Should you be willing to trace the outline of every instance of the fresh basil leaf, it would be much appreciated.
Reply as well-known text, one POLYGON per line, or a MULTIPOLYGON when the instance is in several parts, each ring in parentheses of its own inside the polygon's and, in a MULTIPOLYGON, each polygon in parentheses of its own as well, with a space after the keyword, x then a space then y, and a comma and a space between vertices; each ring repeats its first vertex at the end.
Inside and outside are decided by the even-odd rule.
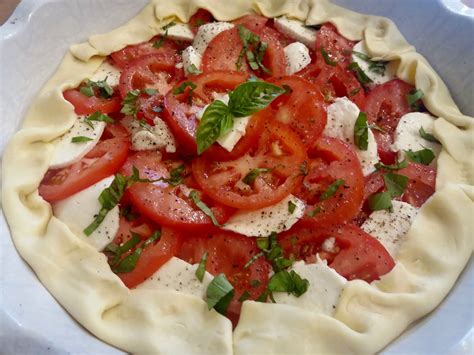
POLYGON ((202 154, 206 150, 221 136, 230 130, 233 126, 233 117, 230 112, 228 106, 219 100, 216 100, 207 107, 200 121, 196 134, 196 138, 198 154, 202 154))
POLYGON ((266 237, 257 237, 256 240, 257 245, 260 250, 264 251, 268 251, 270 247, 270 238, 266 237))
POLYGON ((338 179, 334 181, 320 197, 320 201, 326 200, 327 199, 334 195, 341 185, 345 184, 345 180, 343 179, 338 179))
POLYGON ((192 190, 189 195, 189 197, 201 211, 209 217, 214 225, 217 226, 221 226, 215 217, 211 209, 203 202, 200 199, 197 192, 194 190, 192 190))
POLYGON ((322 211, 322 208, 321 207, 317 207, 307 213, 308 216, 310 217, 314 217, 314 216, 322 211))
POLYGON ((277 272, 281 271, 290 267, 293 265, 295 260, 293 259, 287 259, 283 257, 278 257, 280 258, 275 258, 272 262, 272 266, 274 271, 277 272))
POLYGON ((90 97, 94 96, 94 91, 92 87, 88 85, 80 87, 79 91, 84 95, 88 97, 90 97))
POLYGON ((158 90, 156 89, 150 88, 146 88, 148 89, 144 89, 143 92, 149 96, 152 96, 158 93, 158 90))
POLYGON ((368 199, 369 208, 373 211, 384 210, 390 210, 390 212, 393 208, 390 192, 386 191, 382 192, 371 195, 368 199))
POLYGON ((197 85, 194 83, 190 81, 185 81, 187 82, 184 82, 178 87, 174 89, 173 90, 173 94, 176 95, 184 93, 187 87, 190 87, 191 94, 193 90, 197 88, 197 85))
POLYGON ((407 167, 408 166, 408 162, 405 158, 403 161, 395 163, 396 164, 387 165, 381 162, 375 164, 375 168, 378 170, 391 170, 389 171, 399 170, 407 167))
POLYGON ((93 121, 111 123, 115 123, 115 120, 108 116, 109 115, 104 114, 99 111, 96 111, 96 112, 88 116, 84 119, 84 122, 93 128, 93 121))
POLYGON ((186 71, 190 74, 195 75, 200 74, 203 72, 201 71, 197 68, 195 64, 191 64, 190 66, 186 68, 186 71))
POLYGON ((384 75, 385 74, 386 66, 386 62, 382 61, 370 61, 369 64, 369 68, 368 66, 369 71, 373 72, 380 75, 384 75))
POLYGON ((233 286, 229 282, 226 277, 222 272, 212 280, 208 286, 206 295, 207 299, 208 308, 210 309, 214 308, 218 312, 225 315, 228 307, 233 297, 235 292, 233 286))
POLYGON ((337 62, 330 59, 329 55, 323 47, 321 45, 320 50, 320 52, 323 57, 324 60, 326 64, 332 66, 336 66, 337 64, 337 62))
POLYGON ((368 140, 369 128, 367 122, 367 117, 365 113, 364 112, 360 112, 356 120, 354 128, 354 142, 357 147, 361 150, 365 150, 364 151, 368 149, 368 140))
POLYGON ((229 112, 235 117, 242 117, 249 116, 267 107, 272 101, 285 92, 284 89, 275 85, 261 81, 252 81, 250 82, 246 82, 240 85, 233 91, 229 95, 229 112))
POLYGON ((195 274, 197 278, 200 282, 202 282, 205 274, 206 269, 206 265, 208 256, 208 252, 205 252, 202 256, 198 267, 196 270, 195 274))
POLYGON ((145 248, 154 243, 161 238, 161 231, 159 230, 157 230, 143 243, 142 248, 145 248))
POLYGON ((288 201, 288 212, 291 214, 293 214, 296 208, 296 204, 294 202, 290 201, 288 201))
POLYGON ((401 196, 404 192, 409 180, 407 176, 391 173, 387 173, 383 175, 384 182, 388 192, 390 193, 391 197, 394 197, 401 196))
POLYGON ((170 22, 170 23, 162 27, 162 30, 166 31, 164 33, 153 45, 154 48, 161 48, 165 42, 165 41, 168 36, 168 29, 177 24, 174 22, 170 22))
POLYGON ((360 67, 357 62, 353 62, 349 65, 348 69, 356 74, 356 76, 359 82, 364 86, 372 82, 372 78, 371 80, 360 67))
POLYGON ((140 93, 140 89, 136 89, 128 92, 125 97, 122 103, 123 106, 120 112, 126 115, 129 115, 136 116, 137 112, 138 112, 137 101, 139 97, 140 93))
POLYGON ((244 265, 243 269, 247 269, 249 266, 259 258, 262 256, 264 256, 264 254, 265 253, 261 252, 255 255, 244 265))
POLYGON ((100 96, 104 98, 109 98, 113 96, 114 92, 113 88, 107 83, 107 79, 108 77, 107 76, 104 80, 98 81, 97 82, 89 81, 90 85, 97 87, 99 90, 100 96))
POLYGON ((94 140, 92 138, 84 136, 74 136, 76 137, 72 137, 71 142, 74 143, 81 143, 90 141, 94 140))
POLYGON ((248 299, 251 295, 249 291, 245 290, 242 294, 239 299, 239 302, 243 302, 248 299))
POLYGON ((368 62, 371 61, 369 56, 364 53, 353 50, 352 53, 354 55, 362 59, 363 60, 368 62))
POLYGON ((411 108, 413 109, 417 109, 419 108, 418 101, 422 99, 424 95, 423 91, 419 89, 412 89, 407 96, 407 101, 411 108))
POLYGON ((440 143, 433 135, 426 132, 422 126, 421 126, 419 130, 419 133, 422 138, 428 141, 436 143, 440 143))
POLYGON ((259 66, 256 60, 255 54, 250 50, 247 50, 246 53, 247 60, 251 69, 255 71, 259 69, 259 66))
POLYGON ((284 270, 278 272, 272 276, 270 280, 269 279, 268 290, 271 292, 286 292, 295 296, 299 297, 307 291, 309 287, 309 281, 306 279, 304 279, 293 270, 289 272, 284 270))
POLYGON ((111 252, 114 253, 114 257, 111 263, 109 263, 113 266, 114 266, 118 263, 122 255, 138 245, 141 240, 140 236, 137 234, 132 232, 131 237, 127 242, 122 245, 121 246, 113 243, 113 242, 109 244, 106 248, 106 250, 111 252))
POLYGON ((425 165, 429 165, 434 159, 435 155, 431 149, 425 148, 424 149, 416 151, 406 150, 404 152, 408 159, 413 162, 418 163, 425 165))
POLYGON ((272 172, 272 169, 266 168, 254 168, 256 169, 252 169, 242 180, 244 183, 248 185, 252 185, 257 177, 262 173, 272 172))
POLYGON ((137 249, 120 261, 112 270, 116 273, 126 273, 130 272, 134 270, 142 252, 142 248, 137 248, 137 249))

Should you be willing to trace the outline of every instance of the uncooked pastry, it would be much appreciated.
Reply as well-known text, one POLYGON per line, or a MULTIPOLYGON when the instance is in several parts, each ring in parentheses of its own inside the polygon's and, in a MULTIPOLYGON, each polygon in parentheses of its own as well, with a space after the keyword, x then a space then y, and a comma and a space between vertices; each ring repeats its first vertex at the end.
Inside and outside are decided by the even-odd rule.
POLYGON ((28 112, 21 129, 10 142, 3 157, 3 206, 17 249, 34 270, 41 281, 76 320, 102 340, 129 352, 244 354, 253 353, 373 353, 379 351, 402 332, 412 322, 434 309, 448 293, 467 262, 473 250, 474 176, 473 146, 474 120, 462 114, 453 101, 445 85, 424 58, 409 45, 393 23, 386 18, 363 15, 343 9, 324 0, 240 0, 236 1, 208 0, 154 0, 136 17, 123 26, 107 34, 91 36, 88 42, 72 46, 58 70, 41 91, 28 112), (344 36, 352 40, 366 39, 369 53, 376 58, 396 61, 398 65, 397 76, 425 92, 423 101, 430 112, 437 116, 434 133, 444 146, 439 158, 435 194, 420 210, 398 255, 396 267, 379 281, 368 284, 359 280, 349 282, 344 290, 333 318, 287 305, 244 302, 239 323, 233 334, 230 321, 213 310, 209 312, 205 302, 196 297, 172 291, 128 290, 110 269, 105 257, 72 233, 67 226, 52 215, 51 206, 39 197, 37 189, 52 156, 53 147, 51 141, 68 130, 75 120, 72 106, 63 99, 62 92, 92 75, 108 54, 127 45, 149 40, 175 17, 185 23, 198 8, 206 8, 220 21, 231 20, 254 11, 269 17, 285 15, 303 20, 312 25, 331 21, 344 36))

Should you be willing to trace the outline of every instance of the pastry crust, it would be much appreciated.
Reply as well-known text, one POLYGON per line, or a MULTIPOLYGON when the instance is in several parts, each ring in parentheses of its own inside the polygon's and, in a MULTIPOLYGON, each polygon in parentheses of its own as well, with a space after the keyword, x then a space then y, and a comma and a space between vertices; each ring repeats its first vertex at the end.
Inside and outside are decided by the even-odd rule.
POLYGON ((267 1, 241 0, 229 2, 218 0, 154 0, 136 17, 123 26, 109 33, 92 36, 87 43, 73 45, 58 70, 42 90, 28 112, 21 130, 13 138, 4 153, 2 175, 2 203, 16 247, 51 293, 72 316, 99 338, 126 351, 136 353, 216 353, 221 354, 280 353, 373 353, 380 350, 401 333, 411 323, 434 309, 448 293, 467 262, 473 250, 474 178, 473 145, 474 119, 462 114, 453 101, 445 85, 426 60, 409 45, 393 23, 386 18, 363 15, 343 9, 324 0, 277 0, 267 1), (443 149, 439 157, 436 192, 420 210, 398 255, 396 267, 379 281, 370 284, 360 281, 350 281, 343 291, 334 318, 286 305, 266 304, 248 301, 244 302, 240 321, 233 334, 230 321, 213 310, 208 311, 206 303, 199 298, 174 291, 128 290, 116 275, 112 273, 103 255, 71 233, 67 226, 52 215, 51 206, 38 195, 37 188, 48 167, 53 151, 52 140, 67 131, 74 124, 73 106, 63 99, 62 90, 74 87, 94 73, 106 55, 127 45, 146 41, 160 32, 161 27, 176 17, 185 23, 198 8, 208 9, 219 20, 231 20, 255 11, 270 17, 285 15, 307 21, 311 25, 331 21, 344 36, 353 40, 365 39, 370 53, 375 57, 398 62, 398 77, 422 90, 426 107, 437 117, 434 134, 442 143, 443 149))

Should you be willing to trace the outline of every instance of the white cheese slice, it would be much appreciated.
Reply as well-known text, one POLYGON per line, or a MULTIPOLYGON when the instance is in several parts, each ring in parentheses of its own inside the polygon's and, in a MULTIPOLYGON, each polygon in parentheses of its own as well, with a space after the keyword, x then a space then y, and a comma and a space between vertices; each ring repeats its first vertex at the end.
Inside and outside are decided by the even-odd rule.
POLYGON ((104 122, 96 121, 92 122, 93 129, 91 126, 84 122, 85 117, 78 117, 71 129, 61 136, 56 139, 52 142, 55 146, 53 156, 50 165, 50 169, 56 169, 68 166, 80 160, 88 153, 92 150, 99 140, 104 130, 106 123, 104 122), (85 142, 73 143, 72 138, 81 136, 85 137, 93 139, 85 142))
POLYGON ((226 22, 215 22, 206 24, 200 26, 196 35, 193 42, 193 46, 200 55, 202 56, 208 45, 212 40, 215 37, 220 33, 226 30, 233 28, 234 26, 233 24, 226 22))
POLYGON ((396 200, 392 201, 393 207, 393 213, 386 210, 375 211, 371 213, 368 219, 362 224, 361 228, 366 232, 378 240, 385 247, 392 257, 396 256, 405 236, 418 212, 418 209, 407 203, 396 200))
POLYGON ((231 231, 251 237, 263 237, 268 236, 273 232, 279 233, 289 229, 304 215, 305 207, 305 203, 301 200, 292 195, 290 195, 275 205, 255 210, 241 210, 232 216, 222 228, 231 231), (289 210, 289 204, 291 202, 296 206, 292 214, 289 210))
MULTIPOLYGON (((374 71, 369 68, 371 63, 367 60, 363 59, 355 54, 352 54, 352 60, 358 64, 363 71, 373 82, 368 85, 371 86, 378 85, 389 81, 395 78, 397 69, 395 61, 390 62, 385 65, 385 70, 381 73, 377 71, 374 71)), ((354 46, 353 51, 355 51, 369 56, 368 54, 368 50, 364 39, 354 46)))
POLYGON ((91 245, 99 251, 102 251, 115 237, 119 228, 119 207, 117 206, 110 210, 103 221, 95 231, 90 236, 86 236, 83 231, 87 227, 94 221, 95 216, 102 207, 98 200, 99 196, 104 189, 110 186, 115 176, 111 176, 104 179, 84 190, 54 204, 53 207, 54 215, 68 226, 73 233, 87 243, 91 245))
POLYGON ((150 277, 137 287, 137 289, 162 289, 173 290, 193 295, 203 299, 205 299, 208 285, 213 280, 213 276, 206 271, 202 283, 198 280, 195 274, 199 264, 192 265, 176 257, 173 257, 150 277))
POLYGON ((379 160, 375 138, 371 130, 369 128, 368 137, 368 149, 364 151, 354 145, 354 126, 360 111, 358 106, 345 97, 337 98, 334 103, 327 108, 327 124, 323 133, 325 135, 343 140, 353 145, 361 163, 363 173, 365 177, 375 170, 374 165, 379 162, 379 160))
POLYGON ((188 46, 188 47, 184 49, 182 53, 182 57, 185 73, 187 76, 189 73, 189 68, 193 65, 198 69, 200 69, 201 65, 202 57, 195 49, 193 46, 188 46))
MULTIPOLYGON (((230 152, 231 152, 240 139, 244 136, 246 132, 246 128, 251 117, 247 116, 243 117, 234 118, 234 123, 232 129, 228 132, 217 139, 217 143, 225 149, 230 152)), ((228 104, 229 100, 229 95, 225 94, 225 95, 216 96, 216 100, 220 100, 226 104, 228 104)), ((200 111, 196 113, 196 117, 200 120, 209 105, 205 105, 200 111)))
POLYGON ((106 82, 112 87, 116 86, 119 84, 121 73, 120 69, 112 65, 105 60, 99 67, 90 79, 90 80, 95 82, 102 81, 106 79, 106 82))
POLYGON ((181 23, 177 23, 167 29, 167 37, 174 40, 183 41, 193 41, 194 37, 194 33, 192 32, 190 26, 187 24, 181 23))
POLYGON ((284 52, 286 60, 286 71, 289 76, 303 69, 311 63, 311 59, 310 55, 309 50, 303 43, 299 42, 295 42, 290 44, 284 48, 284 52))
POLYGON ((313 29, 305 26, 304 22, 294 19, 290 19, 286 17, 280 17, 274 19, 274 24, 277 29, 282 33, 289 37, 294 39, 302 43, 308 47, 314 50, 316 47, 317 30, 313 29))
MULTIPOLYGON (((414 113, 409 113, 402 116, 395 131, 394 140, 392 147, 393 151, 398 151, 399 159, 403 160, 405 156, 404 150, 408 150, 417 151, 426 148, 431 149, 436 156, 438 156, 442 148, 440 144, 435 142, 431 142, 422 138, 419 131, 422 126, 424 131, 429 134, 433 134, 434 124, 436 118, 427 113, 413 112, 414 113)), ((436 167, 436 159, 434 159, 431 165, 436 167)))
POLYGON ((165 148, 165 152, 172 153, 176 152, 176 142, 174 137, 165 122, 158 117, 154 119, 154 127, 145 123, 141 125, 135 120, 129 123, 129 129, 132 135, 132 150, 138 151, 149 150, 153 150, 165 148))
POLYGON ((331 316, 333 315, 337 306, 341 293, 347 282, 345 278, 337 273, 336 271, 327 266, 326 261, 317 260, 319 262, 312 264, 306 264, 302 261, 296 262, 291 269, 295 271, 298 275, 309 281, 309 287, 307 291, 299 297, 282 292, 274 292, 273 296, 276 302, 295 306, 310 311, 325 314, 331 316))

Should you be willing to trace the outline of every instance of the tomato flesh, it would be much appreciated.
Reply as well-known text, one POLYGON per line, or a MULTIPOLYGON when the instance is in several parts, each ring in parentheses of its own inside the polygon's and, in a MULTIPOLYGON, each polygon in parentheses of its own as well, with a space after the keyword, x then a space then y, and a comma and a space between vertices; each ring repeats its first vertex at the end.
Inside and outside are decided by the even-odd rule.
POLYGON ((80 92, 78 89, 72 89, 66 90, 63 94, 64 98, 68 101, 74 106, 75 112, 78 115, 89 115, 99 111, 105 114, 113 112, 120 111, 121 107, 121 101, 119 97, 113 97, 109 99, 99 98, 95 96, 88 97, 80 92))

